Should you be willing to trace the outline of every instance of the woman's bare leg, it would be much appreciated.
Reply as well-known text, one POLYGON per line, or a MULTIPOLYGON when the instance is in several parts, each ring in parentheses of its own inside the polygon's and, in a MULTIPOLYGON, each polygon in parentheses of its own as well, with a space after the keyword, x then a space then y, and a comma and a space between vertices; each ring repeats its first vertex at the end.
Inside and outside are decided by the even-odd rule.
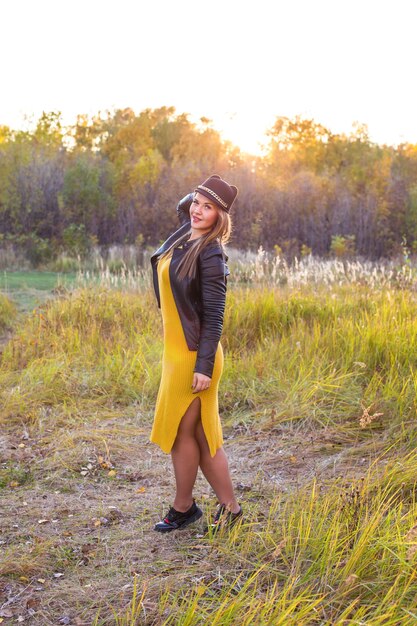
POLYGON ((220 504, 224 504, 232 513, 236 513, 240 511, 240 507, 235 497, 229 470, 227 458, 223 448, 218 449, 214 457, 211 457, 207 441, 200 418, 197 423, 195 432, 200 452, 200 465, 202 472, 214 491, 220 504))
POLYGON ((200 448, 196 436, 196 428, 197 424, 200 420, 200 411, 201 403, 199 398, 196 398, 190 405, 181 420, 171 454, 176 483, 176 495, 174 501, 173 506, 177 511, 184 512, 190 508, 193 502, 193 489, 195 482, 200 461, 200 448))

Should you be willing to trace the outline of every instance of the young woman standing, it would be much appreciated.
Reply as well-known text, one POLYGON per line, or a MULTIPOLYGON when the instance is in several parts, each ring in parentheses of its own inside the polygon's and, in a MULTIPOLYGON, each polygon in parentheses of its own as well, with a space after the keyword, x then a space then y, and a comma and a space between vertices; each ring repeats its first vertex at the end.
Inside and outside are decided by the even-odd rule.
POLYGON ((218 411, 218 386, 223 367, 223 354, 220 342, 225 305, 227 268, 222 244, 228 240, 231 230, 230 209, 237 195, 237 188, 214 174, 179 202, 176 209, 182 225, 151 257, 155 294, 162 313, 164 333, 164 349, 161 380, 156 406, 151 441, 159 445, 164 452, 171 454, 176 484, 176 492, 173 504, 165 518, 155 525, 155 531, 165 532, 183 528, 202 517, 202 512, 193 499, 193 490, 199 466, 216 494, 219 504, 213 523, 213 529, 233 523, 243 513, 235 497, 223 445, 222 429, 218 411))

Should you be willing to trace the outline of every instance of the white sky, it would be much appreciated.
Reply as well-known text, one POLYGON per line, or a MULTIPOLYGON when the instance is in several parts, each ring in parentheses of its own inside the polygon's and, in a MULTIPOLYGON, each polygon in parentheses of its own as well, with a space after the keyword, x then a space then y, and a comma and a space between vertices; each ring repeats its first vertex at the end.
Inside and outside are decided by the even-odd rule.
POLYGON ((24 115, 39 117, 42 111, 61 110, 67 123, 74 123, 77 112, 92 114, 109 109, 129 106, 138 112, 147 107, 175 106, 178 113, 190 113, 193 120, 203 115, 212 118, 214 127, 245 150, 256 151, 277 116, 309 116, 336 132, 349 132, 354 121, 367 124, 373 140, 382 143, 417 142, 417 67, 416 24, 417 3, 413 0, 214 0, 203 3, 191 0, 0 0, 0 48, 1 70, 0 123, 16 128, 25 126, 24 115))

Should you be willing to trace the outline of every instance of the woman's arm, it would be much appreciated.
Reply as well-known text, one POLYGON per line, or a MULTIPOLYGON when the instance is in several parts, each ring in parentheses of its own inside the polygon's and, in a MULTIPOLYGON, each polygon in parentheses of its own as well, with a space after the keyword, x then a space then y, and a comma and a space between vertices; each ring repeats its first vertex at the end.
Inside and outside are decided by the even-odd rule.
POLYGON ((202 374, 211 378, 213 370, 215 357, 222 331, 226 297, 226 281, 225 277, 226 267, 220 246, 211 246, 204 249, 200 255, 199 262, 200 295, 201 303, 201 320, 200 335, 194 372, 202 374))
POLYGON ((185 224, 187 221, 190 222, 190 216, 189 212, 192 201, 193 201, 194 193, 190 193, 181 199, 176 208, 177 215, 180 221, 181 225, 185 224))

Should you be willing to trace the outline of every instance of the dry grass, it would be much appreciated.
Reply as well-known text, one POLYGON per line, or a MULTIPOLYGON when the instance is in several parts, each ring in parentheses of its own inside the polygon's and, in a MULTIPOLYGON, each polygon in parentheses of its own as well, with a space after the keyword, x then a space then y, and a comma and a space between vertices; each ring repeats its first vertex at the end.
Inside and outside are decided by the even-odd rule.
MULTIPOLYGON (((172 502, 173 480, 169 459, 147 441, 160 368, 160 323, 148 290, 142 295, 111 290, 67 293, 28 316, 5 348, 0 369, 2 433, 0 437, 0 491, 2 503, 0 618, 45 626, 62 623, 128 626, 228 624, 341 624, 368 623, 375 625, 411 624, 417 611, 413 591, 415 580, 415 423, 416 301, 412 291, 370 291, 345 287, 326 290, 231 289, 225 327, 226 362, 221 399, 232 476, 245 512, 242 525, 223 537, 205 536, 202 523, 178 534, 160 537, 151 528, 172 502)), ((195 493, 208 518, 216 505, 208 485, 199 477, 195 493)))
MULTIPOLYGON (((326 491, 331 487, 342 494, 350 490, 353 479, 365 476, 369 465, 382 452, 377 438, 373 449, 363 450, 355 445, 355 441, 328 429, 324 431, 294 429, 291 424, 275 427, 272 431, 238 427, 226 429, 227 447, 233 478, 246 512, 242 533, 216 539, 201 536, 202 524, 174 536, 162 537, 153 532, 152 527, 172 501, 173 481, 169 459, 148 442, 146 430, 137 426, 144 416, 136 415, 121 420, 113 417, 82 428, 75 423, 57 437, 46 428, 41 435, 31 426, 24 436, 13 428, 3 440, 2 455, 13 452, 8 461, 31 467, 33 482, 3 492, 7 499, 7 514, 3 520, 3 539, 8 550, 3 573, 7 590, 8 608, 34 624, 54 624, 65 615, 90 625, 96 619, 98 624, 175 624, 180 615, 175 607, 188 599, 185 589, 194 589, 197 599, 220 593, 226 603, 225 590, 235 587, 240 599, 247 588, 249 570, 273 602, 273 575, 269 569, 281 553, 283 545, 273 537, 275 519, 285 519, 292 506, 286 499, 306 497, 305 487, 315 482, 326 491), (26 604, 34 594, 41 602, 32 618, 26 604), (256 574, 258 561, 267 567, 256 574), (138 593, 136 600, 132 597, 135 583, 138 593), (14 555, 19 556, 13 569, 14 555)), ((212 493, 200 477, 195 494, 209 516, 215 505, 212 493)), ((263 590, 257 603, 266 602, 263 590)))

